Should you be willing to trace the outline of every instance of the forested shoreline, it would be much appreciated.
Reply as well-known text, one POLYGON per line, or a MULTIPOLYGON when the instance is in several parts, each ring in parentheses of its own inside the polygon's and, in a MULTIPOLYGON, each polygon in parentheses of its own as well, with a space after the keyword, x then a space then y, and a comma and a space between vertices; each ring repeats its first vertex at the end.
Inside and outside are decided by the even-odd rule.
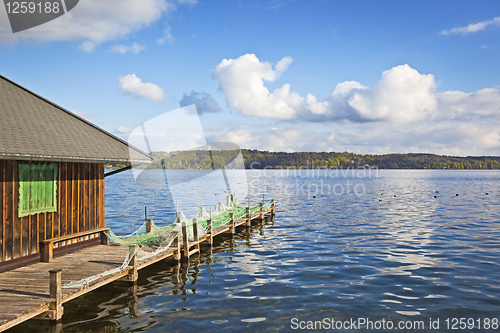
MULTIPOLYGON (((243 149, 241 151, 244 163, 246 169, 302 169, 367 168, 390 169, 500 169, 500 156, 477 156, 459 157, 420 153, 368 155, 345 152, 273 152, 243 149)), ((214 150, 210 152, 205 150, 191 150, 193 151, 163 152, 152 152, 154 163, 148 168, 182 169, 216 169, 224 167, 238 156, 240 150, 230 150, 222 151, 214 150)), ((108 168, 116 168, 120 165, 109 165, 108 168)))

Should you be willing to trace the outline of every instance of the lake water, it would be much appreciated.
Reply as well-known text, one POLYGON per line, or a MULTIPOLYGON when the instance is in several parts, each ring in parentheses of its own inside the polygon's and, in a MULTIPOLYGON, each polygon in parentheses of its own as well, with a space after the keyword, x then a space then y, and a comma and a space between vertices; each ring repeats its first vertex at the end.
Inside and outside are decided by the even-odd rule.
MULTIPOLYGON (((118 282, 66 304, 62 327, 65 332, 191 332, 201 330, 213 332, 257 332, 296 331, 301 328, 336 328, 340 332, 367 331, 379 332, 390 330, 405 332, 436 332, 454 328, 464 332, 499 331, 500 301, 500 171, 348 170, 254 171, 246 171, 246 179, 252 186, 251 199, 252 205, 264 196, 276 199, 276 217, 263 228, 257 226, 238 235, 235 240, 223 239, 218 242, 211 255, 205 254, 188 267, 173 267, 160 263, 140 271, 137 290, 130 289, 126 283, 118 282)), ((175 212, 175 202, 184 209, 189 218, 200 204, 212 204, 224 196, 224 186, 211 185, 212 174, 204 175, 187 183, 177 182, 184 189, 173 196, 163 189, 145 189, 137 186, 130 171, 106 178, 107 225, 118 233, 125 234, 133 231, 144 222, 144 207, 148 206, 148 216, 158 224, 171 223, 175 212)), ((32 321, 21 326, 16 330, 47 331, 50 325, 32 321)), ((196 171, 174 171, 172 178, 196 175, 196 171)))

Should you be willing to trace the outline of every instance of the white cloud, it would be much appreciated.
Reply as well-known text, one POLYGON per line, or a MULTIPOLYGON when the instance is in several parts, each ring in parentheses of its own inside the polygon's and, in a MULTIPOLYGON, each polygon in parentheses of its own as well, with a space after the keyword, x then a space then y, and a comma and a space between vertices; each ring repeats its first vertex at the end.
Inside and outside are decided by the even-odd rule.
POLYGON ((293 61, 293 59, 292 58, 288 56, 289 57, 285 57, 279 61, 278 62, 275 67, 276 67, 277 75, 276 73, 276 78, 283 72, 284 72, 293 61))
POLYGON ((400 123, 408 123, 420 121, 467 121, 491 118, 500 119, 500 87, 488 88, 472 93, 466 93, 458 91, 438 92, 436 82, 432 74, 421 74, 407 64, 394 67, 382 73, 381 79, 372 86, 367 87, 356 81, 347 81, 339 83, 328 96, 321 101, 312 94, 308 94, 305 99, 296 92, 291 92, 291 86, 288 82, 271 93, 265 85, 265 81, 275 81, 293 60, 288 57, 283 59, 273 68, 270 63, 262 62, 253 54, 247 54, 236 59, 224 59, 216 68, 213 76, 219 83, 229 107, 240 112, 244 115, 278 119, 295 119, 315 122, 348 120, 352 122, 371 122, 376 121, 400 123))
POLYGON ((92 53, 95 48, 95 43, 89 41, 85 41, 80 44, 78 48, 82 51, 86 53, 92 53))
MULTIPOLYGON (((265 85, 265 81, 275 81, 291 62, 291 58, 281 61, 274 67, 269 63, 260 61, 254 54, 248 54, 235 59, 224 59, 216 68, 213 76, 219 83, 229 107, 245 115, 263 117, 262 126, 250 131, 251 136, 241 134, 250 145, 245 147, 275 151, 350 151, 363 153, 414 152, 424 152, 455 155, 497 155, 500 150, 500 86, 468 93, 459 91, 438 92, 435 77, 431 74, 422 74, 408 65, 397 66, 383 72, 379 81, 370 86, 364 86, 358 81, 349 81, 338 83, 329 95, 322 100, 310 93, 304 98, 291 90, 291 85, 286 83, 271 93, 265 85), (269 118, 295 120, 289 123, 273 122, 265 125, 269 118), (288 128, 279 128, 285 123, 288 128)), ((237 128, 232 128, 232 132, 237 132, 237 128)))
POLYGON ((228 106, 246 115, 280 119, 288 119, 301 118, 318 121, 346 119, 354 121, 380 121, 409 122, 423 119, 432 115, 436 111, 437 102, 434 94, 436 84, 432 75, 424 75, 407 65, 398 66, 384 72, 380 81, 371 87, 364 87, 359 82, 353 81, 339 83, 329 96, 320 102, 313 94, 308 94, 305 100, 297 92, 291 92, 291 86, 287 83, 280 88, 271 93, 265 85, 263 81, 274 81, 293 62, 291 57, 282 58, 273 69, 270 63, 262 62, 253 54, 247 54, 235 59, 225 59, 216 67, 213 77, 219 82, 221 90, 225 93, 228 106))
POLYGON ((168 43, 172 43, 175 39, 176 38, 172 35, 171 30, 169 26, 167 26, 163 31, 163 35, 161 38, 157 39, 157 43, 160 45, 162 45, 168 42, 168 43))
POLYGON ((121 134, 126 134, 130 133, 130 131, 127 127, 121 126, 117 128, 116 128, 115 132, 121 134))
POLYGON ((88 0, 84 1, 80 1, 76 7, 70 12, 54 20, 40 26, 15 34, 18 38, 30 41, 88 41, 96 43, 100 43, 117 38, 122 37, 147 25, 157 20, 170 6, 168 2, 164 0, 109 0, 105 1, 95 0, 88 0))
POLYGON ((198 2, 198 0, 177 0, 178 3, 181 4, 196 5, 198 2))
POLYGON ((460 27, 449 29, 442 30, 440 33, 444 35, 457 34, 465 35, 470 33, 474 33, 485 29, 489 26, 500 26, 500 17, 495 17, 495 18, 488 20, 483 21, 476 23, 470 24, 464 27, 460 27))
POLYGON ((110 48, 110 52, 114 52, 122 54, 124 54, 128 52, 130 53, 137 54, 146 48, 143 48, 145 47, 134 42, 133 44, 129 46, 121 44, 111 46, 110 48))
POLYGON ((287 128, 273 131, 269 133, 263 133, 260 144, 259 149, 263 150, 276 152, 280 151, 284 151, 289 152, 298 151, 302 150, 305 144, 304 140, 307 135, 302 129, 298 128, 287 128))
POLYGON ((289 124, 281 128, 268 128, 264 126, 252 130, 232 129, 229 133, 225 131, 216 134, 217 139, 223 141, 238 142, 241 147, 245 148, 272 151, 335 151, 339 152, 346 151, 358 153, 382 154, 387 153, 429 153, 464 156, 475 155, 497 155, 500 150, 500 128, 498 124, 468 123, 457 123, 453 122, 441 123, 351 123, 340 126, 319 126, 311 124, 289 124))
POLYGON ((473 93, 468 93, 457 91, 449 91, 436 94, 440 111, 438 120, 444 121, 449 120, 472 122, 471 121, 491 120, 493 119, 500 120, 500 86, 492 88, 486 88, 473 93))
POLYGON ((155 84, 151 83, 143 83, 141 79, 134 74, 129 74, 119 78, 118 87, 122 90, 127 94, 133 95, 137 97, 147 98, 156 101, 163 99, 164 95, 163 91, 160 87, 155 84))
MULTIPOLYGON (((381 80, 371 87, 367 88, 361 86, 361 84, 354 82, 345 83, 338 86, 326 100, 330 101, 331 105, 342 105, 348 108, 341 113, 347 113, 347 118, 352 120, 369 121, 380 120, 398 122, 410 122, 427 118, 436 110, 437 102, 434 94, 436 84, 432 75, 423 75, 414 69, 407 65, 402 65, 383 72, 381 80)), ((336 110, 332 108, 330 113, 334 114, 336 110)))
POLYGON ((320 115, 325 115, 329 112, 330 106, 331 108, 330 102, 327 101, 319 102, 315 96, 311 94, 308 94, 306 98, 306 102, 308 106, 308 108, 313 114, 320 115))
POLYGON ((223 129, 216 131, 207 131, 206 135, 209 142, 226 142, 233 143, 237 145, 241 148, 245 148, 254 147, 257 145, 257 141, 255 141, 256 137, 252 135, 249 131, 242 129, 235 129, 233 130, 223 129))
POLYGON ((165 151, 170 152, 172 151, 193 149, 207 144, 204 129, 201 124, 199 117, 190 116, 191 111, 185 110, 195 106, 189 106, 187 107, 167 112, 145 122, 140 126, 132 130, 129 136, 128 142, 137 147, 145 151, 165 151))
POLYGON ((233 109, 237 110, 246 115, 257 116, 281 119, 291 119, 296 117, 297 113, 297 109, 302 103, 303 98, 296 93, 290 92, 290 85, 286 84, 272 93, 264 86, 264 81, 274 81, 288 66, 292 62, 292 58, 286 57, 279 61, 274 70, 270 63, 266 62, 262 62, 253 54, 246 54, 236 59, 224 59, 216 68, 213 75, 214 79, 219 82, 221 90, 225 93, 228 106, 233 109))
MULTIPOLYGON (((86 0, 80 2, 73 10, 58 18, 39 26, 15 34, 11 33, 8 17, 4 9, 0 7, 0 42, 11 44, 21 41, 29 42, 52 41, 68 41, 81 43, 79 49, 90 53, 96 45, 122 38, 147 26, 156 21, 166 13, 174 11, 179 5, 195 5, 196 1, 188 0, 86 0)), ((168 38, 168 35, 163 37, 168 38)))
POLYGON ((358 151, 362 153, 408 153, 412 152, 467 156, 472 155, 497 155, 500 148, 500 132, 498 124, 468 123, 444 122, 446 123, 408 123, 404 124, 386 123, 381 123, 376 126, 368 123, 359 123, 338 131, 335 140, 332 144, 336 151, 358 151))

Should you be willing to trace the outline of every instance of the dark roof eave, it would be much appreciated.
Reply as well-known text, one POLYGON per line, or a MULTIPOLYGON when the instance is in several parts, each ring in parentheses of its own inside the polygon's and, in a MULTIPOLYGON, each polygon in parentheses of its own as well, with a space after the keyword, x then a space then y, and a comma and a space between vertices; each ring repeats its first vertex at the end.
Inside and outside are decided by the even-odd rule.
POLYGON ((39 161, 66 162, 87 163, 130 163, 151 164, 153 160, 130 160, 106 158, 77 157, 46 156, 40 155, 33 155, 11 154, 4 154, 0 153, 0 159, 5 160, 16 160, 39 161))

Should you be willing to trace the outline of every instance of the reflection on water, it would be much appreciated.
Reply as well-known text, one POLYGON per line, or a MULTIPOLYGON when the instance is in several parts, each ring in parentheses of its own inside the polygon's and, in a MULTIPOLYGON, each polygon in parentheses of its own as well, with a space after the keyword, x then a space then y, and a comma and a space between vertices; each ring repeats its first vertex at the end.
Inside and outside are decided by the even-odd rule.
MULTIPOLYGON (((500 310, 500 171, 397 171, 381 170, 374 174, 362 174, 351 170, 345 174, 323 171, 312 174, 280 171, 250 171, 247 176, 252 186, 252 200, 258 200, 264 194, 277 200, 276 221, 263 228, 255 225, 249 232, 244 230, 234 239, 220 239, 212 254, 206 253, 186 266, 161 263, 140 271, 137 289, 131 289, 124 283, 115 283, 65 305, 63 332, 105 331, 135 332, 234 331, 263 332, 290 331, 292 318, 307 320, 366 318, 373 320, 425 320, 440 318, 442 323, 447 317, 497 318, 500 310)), ((107 222, 113 229, 126 233, 142 223, 145 204, 155 223, 171 223, 174 210, 172 201, 165 192, 139 189, 130 182, 131 174, 124 173, 107 179, 107 222)), ((193 207, 205 201, 213 204, 215 193, 201 184, 199 194, 186 193, 186 198, 194 196, 193 207)), ((18 329, 47 331, 48 324, 26 324, 18 329)), ((422 332, 431 331, 428 326, 422 332)))

